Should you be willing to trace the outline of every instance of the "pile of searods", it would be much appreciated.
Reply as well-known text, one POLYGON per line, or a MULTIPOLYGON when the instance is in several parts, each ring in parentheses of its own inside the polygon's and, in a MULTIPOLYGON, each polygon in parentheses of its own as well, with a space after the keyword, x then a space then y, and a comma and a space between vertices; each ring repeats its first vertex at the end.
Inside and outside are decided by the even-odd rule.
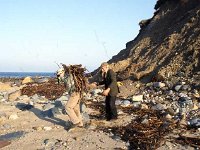
POLYGON ((84 93, 82 92, 86 91, 86 80, 87 82, 85 75, 86 68, 82 67, 82 65, 81 64, 77 65, 71 65, 67 66, 64 64, 62 64, 63 68, 64 68, 65 72, 72 75, 75 83, 76 92, 84 93))

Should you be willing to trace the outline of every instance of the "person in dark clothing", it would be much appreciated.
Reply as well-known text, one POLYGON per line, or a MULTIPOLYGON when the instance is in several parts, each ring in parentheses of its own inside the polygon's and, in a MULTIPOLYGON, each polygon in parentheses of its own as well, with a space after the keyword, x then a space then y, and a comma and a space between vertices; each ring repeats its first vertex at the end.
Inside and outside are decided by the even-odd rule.
POLYGON ((113 70, 109 68, 109 64, 105 62, 101 64, 101 69, 103 81, 102 81, 96 84, 99 85, 105 85, 105 88, 103 92, 102 93, 105 97, 106 95, 105 104, 106 116, 106 120, 108 121, 112 120, 117 119, 117 111, 115 103, 117 94, 119 93, 119 90, 116 79, 116 75, 114 71, 113 70))

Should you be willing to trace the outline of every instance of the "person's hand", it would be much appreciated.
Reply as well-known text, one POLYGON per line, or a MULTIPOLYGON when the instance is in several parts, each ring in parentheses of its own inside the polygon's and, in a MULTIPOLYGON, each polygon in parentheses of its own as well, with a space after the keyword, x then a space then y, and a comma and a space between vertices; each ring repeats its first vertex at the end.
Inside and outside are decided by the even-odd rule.
POLYGON ((107 88, 107 89, 103 91, 102 95, 107 96, 108 96, 109 91, 110 93, 110 88, 107 88))

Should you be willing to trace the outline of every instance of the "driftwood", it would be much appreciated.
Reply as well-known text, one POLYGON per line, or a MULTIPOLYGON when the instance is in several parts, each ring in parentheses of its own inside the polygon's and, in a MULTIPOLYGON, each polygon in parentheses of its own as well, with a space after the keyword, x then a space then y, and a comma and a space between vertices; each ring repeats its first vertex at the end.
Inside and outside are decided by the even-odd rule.
POLYGON ((82 92, 86 91, 87 87, 86 89, 86 80, 87 82, 85 75, 86 68, 83 68, 81 64, 77 65, 71 65, 67 66, 64 64, 62 64, 63 67, 65 71, 65 73, 72 74, 75 84, 76 92, 84 93, 82 92))

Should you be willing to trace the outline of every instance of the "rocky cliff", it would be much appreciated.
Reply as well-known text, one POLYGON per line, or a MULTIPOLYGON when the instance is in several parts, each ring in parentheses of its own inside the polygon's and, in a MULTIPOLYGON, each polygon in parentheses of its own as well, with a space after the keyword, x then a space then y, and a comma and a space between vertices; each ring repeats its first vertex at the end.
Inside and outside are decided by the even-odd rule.
POLYGON ((200 0, 158 0, 155 6, 155 12, 152 18, 146 20, 142 20, 139 24, 141 28, 139 33, 135 39, 126 43, 126 48, 120 51, 117 55, 113 56, 111 60, 107 61, 111 64, 111 66, 118 74, 119 79, 123 80, 128 79, 137 79, 146 78, 153 79, 151 78, 163 79, 168 78, 173 75, 182 74, 186 76, 190 76, 196 72, 200 71, 200 0))

